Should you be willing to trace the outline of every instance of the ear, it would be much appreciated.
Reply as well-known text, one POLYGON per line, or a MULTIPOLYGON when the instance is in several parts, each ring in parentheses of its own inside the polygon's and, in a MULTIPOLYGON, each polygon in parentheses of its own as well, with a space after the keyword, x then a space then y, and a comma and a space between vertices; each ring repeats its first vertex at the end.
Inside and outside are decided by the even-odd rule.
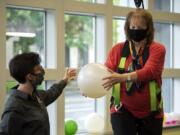
POLYGON ((27 79, 25 80, 32 80, 33 76, 31 74, 27 74, 25 78, 27 79))

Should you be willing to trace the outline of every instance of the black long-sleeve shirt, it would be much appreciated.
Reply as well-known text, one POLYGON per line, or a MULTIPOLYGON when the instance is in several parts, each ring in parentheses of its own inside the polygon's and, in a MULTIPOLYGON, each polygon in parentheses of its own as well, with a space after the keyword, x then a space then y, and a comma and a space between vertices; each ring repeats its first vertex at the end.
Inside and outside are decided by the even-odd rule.
POLYGON ((57 99, 61 94, 63 90, 66 85, 66 83, 63 79, 62 81, 58 83, 53 85, 46 91, 38 91, 34 92, 32 96, 29 95, 21 91, 17 90, 17 87, 13 89, 9 97, 6 102, 4 111, 2 115, 0 126, 0 135, 50 135, 50 131, 49 120, 47 111, 46 106, 47 106, 57 99))

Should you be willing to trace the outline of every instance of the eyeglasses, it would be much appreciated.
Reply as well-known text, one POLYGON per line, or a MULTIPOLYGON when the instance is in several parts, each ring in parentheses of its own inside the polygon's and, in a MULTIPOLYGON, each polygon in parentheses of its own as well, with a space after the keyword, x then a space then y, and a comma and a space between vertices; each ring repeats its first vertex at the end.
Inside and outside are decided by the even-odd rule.
POLYGON ((45 71, 43 70, 42 69, 41 73, 35 73, 31 72, 30 74, 34 75, 35 76, 44 76, 45 75, 45 71))

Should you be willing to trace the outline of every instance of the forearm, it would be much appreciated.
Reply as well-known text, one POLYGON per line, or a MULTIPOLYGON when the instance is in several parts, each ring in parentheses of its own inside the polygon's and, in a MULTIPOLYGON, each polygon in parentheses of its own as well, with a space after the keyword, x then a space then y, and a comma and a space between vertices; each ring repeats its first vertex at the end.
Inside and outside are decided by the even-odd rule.
POLYGON ((54 84, 47 90, 45 94, 47 95, 45 96, 44 101, 46 106, 50 104, 56 100, 61 94, 63 91, 63 90, 67 84, 68 83, 64 80, 62 80, 54 84))
POLYGON ((134 70, 134 72, 126 73, 123 74, 124 81, 136 81, 137 79, 137 74, 134 70))
POLYGON ((50 98, 57 98, 60 94, 61 96, 61 94, 63 90, 67 84, 67 81, 63 80, 60 81, 52 85, 48 90, 49 94, 51 94, 52 97, 50 98))
POLYGON ((61 81, 54 83, 49 90, 54 89, 52 90, 56 92, 56 94, 60 95, 67 84, 67 80, 61 80, 61 81))

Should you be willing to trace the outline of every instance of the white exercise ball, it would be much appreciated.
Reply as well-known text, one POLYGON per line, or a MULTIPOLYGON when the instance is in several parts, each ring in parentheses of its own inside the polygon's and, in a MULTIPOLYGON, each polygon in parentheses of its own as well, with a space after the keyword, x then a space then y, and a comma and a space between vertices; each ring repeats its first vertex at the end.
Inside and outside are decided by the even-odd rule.
POLYGON ((92 114, 88 115, 85 121, 85 127, 88 133, 96 134, 97 133, 102 133, 104 129, 104 122, 105 124, 103 117, 100 115, 96 113, 90 113, 92 114))
POLYGON ((81 68, 79 73, 78 76, 77 80, 78 86, 79 87, 82 94, 88 97, 94 98, 98 98, 103 96, 107 94, 108 92, 102 85, 104 81, 102 79, 105 77, 109 76, 111 74, 105 66, 101 64, 95 63, 91 63, 86 65, 81 68))

